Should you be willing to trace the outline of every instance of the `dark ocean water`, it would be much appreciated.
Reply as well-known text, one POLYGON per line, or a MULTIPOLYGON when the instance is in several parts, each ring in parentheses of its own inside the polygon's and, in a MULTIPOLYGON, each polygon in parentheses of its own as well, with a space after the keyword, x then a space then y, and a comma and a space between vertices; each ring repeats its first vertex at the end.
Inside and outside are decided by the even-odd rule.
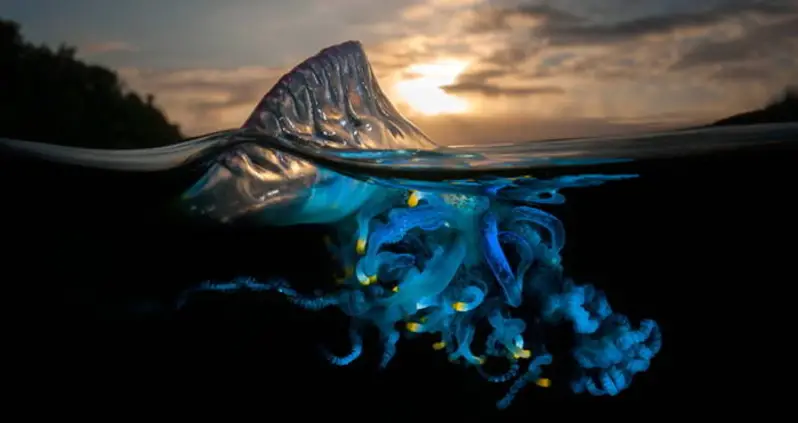
MULTIPOLYGON (((4 253, 8 344, 21 377, 16 390, 41 396, 50 407, 104 405, 121 414, 131 407, 147 409, 161 403, 199 411, 207 402, 232 408, 260 410, 265 416, 383 419, 400 412, 425 417, 471 415, 492 416, 503 389, 486 383, 469 370, 452 365, 429 348, 429 342, 402 341, 388 370, 377 372, 379 342, 367 337, 364 358, 348 367, 332 368, 317 354, 319 343, 345 348, 346 318, 334 311, 319 313, 299 311, 274 295, 213 296, 175 313, 174 300, 182 290, 208 279, 226 280, 243 274, 263 278, 282 276, 306 290, 331 286, 332 264, 322 242, 323 228, 314 226, 280 228, 234 227, 197 223, 170 207, 174 197, 195 182, 183 174, 130 174, 70 167, 7 156, 0 163, 3 197, 4 253)), ((554 366, 551 389, 526 389, 503 415, 533 418, 550 412, 564 418, 572 413, 647 413, 684 406, 717 410, 716 399, 729 400, 750 389, 750 379, 758 379, 756 360, 771 339, 762 329, 777 320, 778 287, 787 287, 794 278, 796 216, 794 171, 798 160, 798 140, 771 139, 766 131, 734 148, 699 149, 674 157, 668 154, 639 154, 635 161, 589 165, 517 167, 513 172, 542 174, 635 173, 641 177, 593 187, 565 189, 566 204, 542 207, 562 220, 568 236, 562 258, 566 273, 580 282, 591 283, 606 292, 614 307, 636 321, 650 317, 660 324, 665 345, 648 372, 638 375, 630 390, 615 398, 575 396, 556 383, 569 377, 565 366, 554 366), (652 407, 632 412, 637 402, 652 407)))

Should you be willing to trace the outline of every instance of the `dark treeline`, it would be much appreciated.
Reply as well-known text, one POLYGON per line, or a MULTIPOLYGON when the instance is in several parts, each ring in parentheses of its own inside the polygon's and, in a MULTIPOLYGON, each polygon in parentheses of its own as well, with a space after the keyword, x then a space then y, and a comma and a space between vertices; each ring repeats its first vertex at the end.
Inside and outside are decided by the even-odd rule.
POLYGON ((794 122, 798 121, 798 86, 788 88, 782 93, 780 97, 760 109, 742 113, 725 118, 715 122, 710 126, 737 125, 742 125, 764 123, 775 123, 794 122))
POLYGON ((126 89, 115 72, 100 66, 87 64, 75 58, 76 49, 65 45, 56 49, 34 45, 23 38, 18 24, 0 18, 0 103, 0 136, 66 145, 97 148, 142 148, 166 145, 181 139, 179 127, 169 122, 160 110, 153 105, 153 95, 143 97, 126 89))

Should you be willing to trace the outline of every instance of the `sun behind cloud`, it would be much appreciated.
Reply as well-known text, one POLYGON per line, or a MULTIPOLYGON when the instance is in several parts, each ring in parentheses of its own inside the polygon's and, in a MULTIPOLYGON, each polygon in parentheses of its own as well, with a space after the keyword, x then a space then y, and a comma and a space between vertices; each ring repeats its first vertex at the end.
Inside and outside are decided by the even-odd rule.
POLYGON ((408 106, 413 112, 427 116, 463 113, 469 111, 469 103, 464 99, 445 92, 441 87, 453 84, 457 78, 468 66, 467 62, 452 60, 443 60, 438 62, 411 65, 404 70, 404 74, 409 76, 398 81, 393 87, 400 101, 408 106))

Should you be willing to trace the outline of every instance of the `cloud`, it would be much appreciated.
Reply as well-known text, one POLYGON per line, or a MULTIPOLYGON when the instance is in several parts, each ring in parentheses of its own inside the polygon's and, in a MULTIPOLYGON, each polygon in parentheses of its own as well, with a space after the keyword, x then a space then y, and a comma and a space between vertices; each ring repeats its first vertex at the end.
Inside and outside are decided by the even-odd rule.
POLYGON ((549 86, 531 87, 501 87, 497 85, 488 83, 473 81, 475 82, 461 82, 441 87, 445 92, 452 94, 478 94, 489 97, 502 96, 527 96, 535 94, 563 94, 566 92, 560 87, 549 86))
POLYGON ((510 96, 516 86, 561 86, 566 94, 549 106, 575 117, 603 117, 617 121, 630 121, 641 116, 670 116, 680 113, 685 117, 708 119, 758 106, 786 85, 794 84, 798 75, 798 0, 717 0, 702 2, 671 0, 644 0, 636 2, 609 0, 596 4, 580 0, 553 2, 496 0, 487 6, 468 11, 462 33, 493 39, 493 48, 479 57, 457 82, 469 87, 490 87, 486 92, 496 96, 505 88, 510 96))
MULTIPOLYGON (((442 87, 447 93, 467 97, 472 104, 470 115, 428 118, 412 115, 412 119, 435 139, 450 145, 461 140, 518 140, 565 136, 610 134, 693 125, 762 105, 782 88, 798 80, 798 0, 645 0, 561 1, 525 0, 392 0, 385 10, 368 6, 365 0, 348 0, 348 5, 359 5, 359 12, 348 15, 346 35, 362 39, 381 85, 398 104, 399 97, 391 89, 396 81, 406 78, 409 65, 453 58, 469 64, 454 83, 442 87)), ((125 68, 120 73, 133 89, 154 93, 158 104, 191 135, 240 125, 264 93, 296 62, 274 67, 242 67, 227 69, 148 70, 125 68)), ((347 14, 335 6, 328 12, 337 16, 347 14)), ((328 20, 324 28, 335 26, 328 20)))
MULTIPOLYGON (((512 31, 520 28, 529 29, 529 37, 547 39, 550 46, 589 45, 625 42, 647 37, 701 31, 712 26, 745 16, 773 17, 797 12, 795 0, 758 1, 754 0, 717 0, 706 3, 716 7, 707 7, 697 2, 687 8, 648 13, 632 18, 623 18, 621 7, 628 6, 627 2, 611 1, 607 4, 615 4, 617 8, 608 14, 591 14, 582 7, 576 7, 571 11, 555 8, 546 3, 523 2, 513 7, 505 8, 488 7, 484 12, 475 13, 467 30, 473 32, 512 31)), ((641 1, 639 5, 660 6, 668 7, 665 1, 641 1)))
POLYGON ((751 28, 742 36, 726 39, 706 42, 697 46, 685 54, 673 65, 672 69, 683 70, 708 65, 731 65, 773 60, 774 68, 798 68, 798 35, 798 10, 795 13, 770 24, 751 28))
POLYGON ((83 46, 78 49, 85 55, 95 55, 113 52, 136 52, 140 50, 132 45, 124 42, 114 41, 107 41, 109 42, 94 43, 83 46))
MULTIPOLYGON (((157 104, 171 120, 178 122, 186 135, 195 135, 216 130, 240 126, 261 98, 277 81, 285 73, 298 63, 294 62, 274 67, 255 66, 230 68, 153 69, 130 67, 119 68, 118 73, 129 88, 139 93, 153 93, 157 104)), ((470 6, 474 0, 392 0, 383 4, 360 0, 348 0, 343 3, 329 4, 324 12, 329 18, 327 24, 341 20, 332 18, 340 15, 345 18, 341 23, 359 28, 361 36, 372 41, 366 44, 366 50, 383 87, 388 89, 409 64, 427 62, 437 58, 442 48, 453 50, 457 48, 447 39, 433 36, 421 27, 427 27, 427 22, 420 21, 417 29, 410 20, 404 21, 398 17, 406 8, 418 6, 431 7, 433 14, 470 6), (401 21, 399 25, 386 25, 386 21, 401 21)), ((336 31, 336 38, 329 43, 343 41, 351 30, 336 31)), ((316 49, 305 51, 297 61, 314 53, 328 45, 321 43, 316 49)), ((463 46, 468 41, 462 40, 463 46)))
POLYGON ((657 47, 658 53, 669 53, 668 48, 684 55, 684 49, 690 49, 684 60, 693 62, 714 60, 713 55, 718 55, 717 46, 726 47, 724 61, 743 52, 735 51, 736 46, 745 46, 745 52, 751 52, 756 46, 763 47, 762 42, 779 41, 784 38, 795 40, 798 34, 795 18, 798 14, 798 2, 794 0, 757 1, 752 0, 719 0, 713 8, 699 7, 669 12, 654 13, 629 19, 613 18, 596 19, 578 13, 579 8, 572 12, 556 9, 546 4, 523 4, 507 9, 488 9, 483 13, 475 13, 466 29, 470 33, 503 33, 507 38, 506 44, 482 60, 487 64, 505 67, 516 67, 527 60, 538 58, 545 52, 593 47, 593 52, 617 48, 638 50, 640 46, 657 47))
POLYGON ((586 136, 601 136, 622 135, 662 130, 683 124, 683 117, 672 120, 663 120, 658 116, 626 121, 611 121, 601 118, 562 117, 558 118, 537 119, 519 115, 505 117, 498 119, 482 116, 455 116, 439 118, 418 117, 413 120, 430 138, 442 145, 458 145, 528 141, 586 136))
POLYGON ((164 110, 169 119, 179 123, 184 133, 191 136, 223 129, 238 127, 243 123, 260 99, 288 69, 260 67, 242 67, 231 69, 147 70, 131 68, 120 69, 119 73, 128 87, 139 93, 155 93, 157 105, 164 110))

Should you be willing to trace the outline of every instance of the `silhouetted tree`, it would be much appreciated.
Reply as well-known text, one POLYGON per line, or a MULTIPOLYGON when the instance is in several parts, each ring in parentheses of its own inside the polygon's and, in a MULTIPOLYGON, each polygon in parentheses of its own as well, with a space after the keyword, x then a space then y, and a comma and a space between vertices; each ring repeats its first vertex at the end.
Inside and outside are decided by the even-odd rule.
POLYGON ((756 110, 735 115, 718 121, 709 126, 739 125, 766 123, 775 123, 794 122, 798 121, 798 86, 786 88, 779 97, 772 101, 763 108, 756 110))
POLYGON ((137 148, 159 146, 173 143, 181 138, 179 127, 168 122, 163 113, 153 105, 153 98, 150 94, 144 99, 135 93, 125 90, 118 76, 112 71, 101 66, 89 65, 75 58, 76 49, 65 45, 53 50, 45 46, 36 46, 24 40, 16 23, 0 19, 0 136, 11 138, 50 142, 56 144, 100 148, 137 148))

